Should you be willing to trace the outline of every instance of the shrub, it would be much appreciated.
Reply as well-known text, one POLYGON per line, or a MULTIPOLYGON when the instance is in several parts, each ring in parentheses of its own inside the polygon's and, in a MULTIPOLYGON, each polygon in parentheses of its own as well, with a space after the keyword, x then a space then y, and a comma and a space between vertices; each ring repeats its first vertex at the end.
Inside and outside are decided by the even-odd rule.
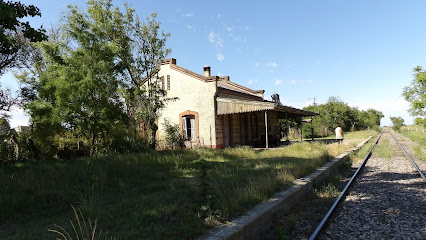
POLYGON ((184 143, 184 139, 180 131, 179 125, 177 124, 171 123, 170 120, 165 120, 164 126, 165 126, 166 135, 165 139, 168 146, 172 149, 176 147, 178 148, 182 148, 185 146, 184 143))

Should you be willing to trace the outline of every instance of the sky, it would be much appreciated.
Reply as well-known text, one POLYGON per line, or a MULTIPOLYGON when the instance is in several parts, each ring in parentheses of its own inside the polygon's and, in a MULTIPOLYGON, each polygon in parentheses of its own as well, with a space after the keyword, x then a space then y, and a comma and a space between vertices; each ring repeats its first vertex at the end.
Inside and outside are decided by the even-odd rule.
MULTIPOLYGON (((134 8, 142 19, 156 11, 162 30, 171 34, 166 46, 173 50, 169 57, 177 59, 177 65, 201 74, 205 65, 209 65, 213 75, 230 76, 231 81, 256 90, 265 90, 265 99, 271 100, 271 94, 278 93, 284 105, 302 108, 313 103, 323 104, 332 96, 338 97, 350 106, 365 110, 372 108, 383 112, 385 116, 381 122, 382 127, 392 125, 389 117, 402 116, 407 124, 412 124, 414 118, 408 114, 409 104, 401 95, 404 87, 409 85, 413 77, 413 68, 417 66, 426 67, 426 32, 424 28, 426 21, 426 1, 369 0, 349 1, 334 0, 310 1, 306 0, 258 1, 252 3, 248 1, 173 1, 165 0, 161 1, 127 0, 128 5, 134 8)), ((58 25, 67 10, 67 5, 72 4, 86 9, 86 0, 42 0, 34 1, 26 0, 21 3, 38 6, 43 16, 29 19, 31 25, 47 28, 58 25)), ((27 125, 29 117, 20 109, 16 109, 12 114, 11 126, 27 125)), ((19 87, 11 71, 0 78, 2 85, 17 90, 19 87)), ((125 1, 113 0, 113 4, 122 8, 125 1)))

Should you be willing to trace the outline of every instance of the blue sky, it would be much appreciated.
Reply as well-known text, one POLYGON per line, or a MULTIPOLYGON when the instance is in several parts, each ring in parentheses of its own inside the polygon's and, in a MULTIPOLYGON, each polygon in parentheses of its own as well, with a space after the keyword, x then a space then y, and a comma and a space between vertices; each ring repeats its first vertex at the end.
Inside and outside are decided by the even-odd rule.
MULTIPOLYGON (((160 1, 141 1, 129 0, 128 2, 142 18, 156 11, 163 30, 171 34, 167 46, 172 49, 171 57, 176 58, 178 65, 201 74, 203 65, 211 66, 213 75, 230 76, 232 81, 256 90, 265 89, 265 99, 270 99, 271 94, 278 93, 283 104, 301 108, 311 104, 314 98, 317 103, 325 103, 330 96, 337 96, 353 107, 357 106, 362 110, 373 108, 383 112, 386 116, 382 120, 382 125, 390 125, 389 116, 402 116, 407 124, 412 124, 413 118, 407 112, 409 105, 401 96, 403 87, 409 85, 412 78, 412 69, 418 65, 426 67, 426 32, 424 28, 426 21, 426 1, 398 1, 394 0, 382 1, 306 1, 259 1, 252 3, 248 1, 160 1)), ((86 1, 66 0, 21 1, 26 4, 33 4, 39 7, 43 16, 39 18, 28 19, 36 26, 42 24, 46 28, 57 24, 66 9, 66 4, 75 4, 84 9, 86 1)), ((1 77, 2 85, 17 89, 16 81, 11 72, 1 77)), ((18 109, 11 122, 12 126, 25 124, 29 119, 18 109)), ((122 7, 124 1, 115 0, 112 4, 122 7)))

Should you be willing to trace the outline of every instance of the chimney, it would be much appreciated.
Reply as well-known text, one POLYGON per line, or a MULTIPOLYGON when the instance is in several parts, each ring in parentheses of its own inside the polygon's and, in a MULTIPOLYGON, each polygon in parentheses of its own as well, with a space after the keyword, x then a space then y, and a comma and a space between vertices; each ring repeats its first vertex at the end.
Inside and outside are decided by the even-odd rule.
POLYGON ((272 94, 271 97, 273 102, 275 102, 275 105, 278 106, 282 106, 282 103, 280 101, 279 94, 272 94))
POLYGON ((204 76, 206 77, 210 77, 211 75, 211 70, 210 66, 207 65, 203 67, 204 72, 204 76))

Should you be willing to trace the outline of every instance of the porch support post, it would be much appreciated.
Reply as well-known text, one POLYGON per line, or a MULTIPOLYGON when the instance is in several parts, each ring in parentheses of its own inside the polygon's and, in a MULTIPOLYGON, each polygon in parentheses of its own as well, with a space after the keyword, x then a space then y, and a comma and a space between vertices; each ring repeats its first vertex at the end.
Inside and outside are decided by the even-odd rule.
POLYGON ((314 140, 314 135, 313 122, 313 118, 311 115, 311 131, 312 143, 314 140))
POLYGON ((289 141, 288 135, 289 135, 288 119, 288 114, 287 111, 285 115, 286 117, 286 130, 287 128, 286 137, 287 139, 285 140, 289 141))
POLYGON ((302 119, 300 123, 301 129, 300 127, 301 137, 301 144, 303 141, 303 123, 302 119))
POLYGON ((265 133, 266 144, 266 148, 268 148, 268 130, 267 121, 268 123, 267 118, 267 111, 265 111, 265 127, 266 135, 265 133))

